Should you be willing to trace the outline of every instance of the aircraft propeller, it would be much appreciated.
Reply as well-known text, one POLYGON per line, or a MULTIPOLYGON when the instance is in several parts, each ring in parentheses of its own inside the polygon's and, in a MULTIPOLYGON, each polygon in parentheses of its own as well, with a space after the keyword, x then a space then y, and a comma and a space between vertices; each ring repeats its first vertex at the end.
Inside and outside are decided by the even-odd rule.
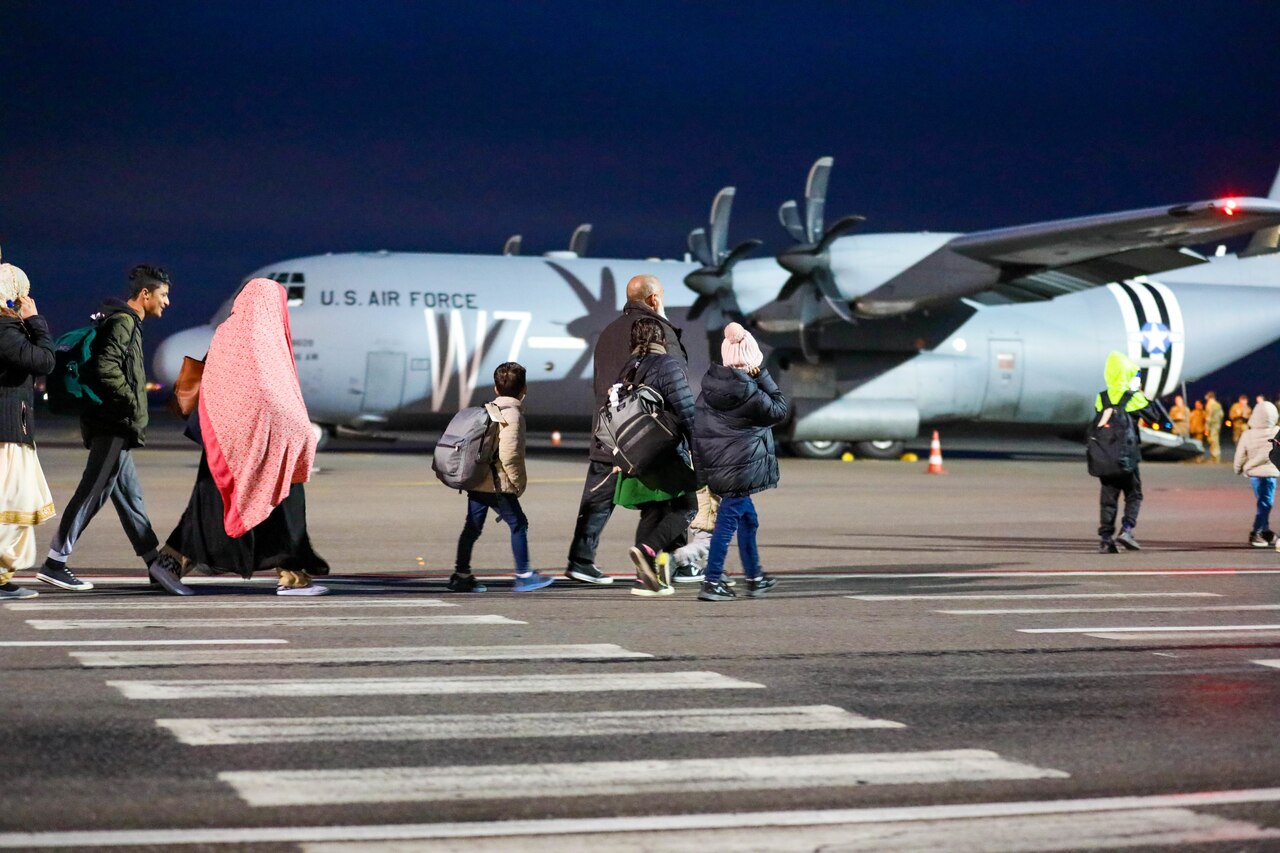
POLYGON ((576 228, 571 237, 569 251, 574 253, 579 257, 585 257, 592 229, 592 225, 588 223, 583 223, 576 228))
POLYGON ((712 204, 708 229, 700 227, 690 232, 688 239, 690 252, 703 266, 687 275, 684 281, 698 296, 687 314, 688 320, 696 320, 709 307, 716 306, 722 314, 729 316, 741 316, 732 285, 732 270, 736 263, 761 244, 762 240, 750 239, 727 251, 727 233, 733 198, 736 191, 734 187, 725 187, 716 196, 712 204))
POLYGON ((854 215, 841 218, 824 231, 825 197, 833 161, 833 157, 822 157, 815 162, 810 171, 805 189, 805 218, 801 221, 798 204, 794 200, 785 202, 779 209, 779 221, 797 243, 778 256, 778 263, 792 274, 780 290, 777 300, 784 301, 803 288, 808 292, 800 305, 803 325, 802 338, 812 319, 816 319, 816 311, 809 307, 810 320, 804 320, 807 303, 822 299, 843 321, 854 322, 853 315, 838 288, 830 268, 829 247, 834 240, 864 222, 866 217, 854 215))

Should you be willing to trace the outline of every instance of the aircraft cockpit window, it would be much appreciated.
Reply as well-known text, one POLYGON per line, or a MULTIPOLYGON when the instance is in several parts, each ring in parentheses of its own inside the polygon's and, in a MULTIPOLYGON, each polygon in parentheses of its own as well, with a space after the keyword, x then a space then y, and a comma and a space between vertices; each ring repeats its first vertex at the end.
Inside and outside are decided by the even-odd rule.
POLYGON ((305 283, 305 275, 301 273, 292 273, 289 281, 293 284, 301 284, 305 283))

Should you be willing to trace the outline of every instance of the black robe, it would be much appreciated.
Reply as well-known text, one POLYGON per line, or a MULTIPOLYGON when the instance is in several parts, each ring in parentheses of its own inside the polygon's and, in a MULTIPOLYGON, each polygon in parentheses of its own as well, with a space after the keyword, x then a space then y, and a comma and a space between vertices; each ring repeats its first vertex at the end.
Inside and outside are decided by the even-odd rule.
MULTIPOLYGON (((292 571, 303 571, 311 575, 328 575, 330 566, 312 548, 307 531, 304 484, 293 484, 287 498, 264 520, 239 538, 230 538, 224 528, 224 503, 208 465, 206 455, 202 454, 199 469, 189 502, 179 522, 166 541, 167 546, 183 556, 191 563, 204 565, 215 571, 234 573, 248 578, 258 571, 281 569, 292 571)), ((188 436, 200 443, 198 414, 188 421, 188 436)))

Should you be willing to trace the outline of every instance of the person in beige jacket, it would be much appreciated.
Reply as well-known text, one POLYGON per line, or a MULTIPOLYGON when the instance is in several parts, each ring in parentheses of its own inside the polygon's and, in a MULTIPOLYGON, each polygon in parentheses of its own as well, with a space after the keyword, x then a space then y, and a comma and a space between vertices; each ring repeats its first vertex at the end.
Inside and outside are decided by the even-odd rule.
POLYGON ((528 521, 518 500, 525 490, 528 482, 525 461, 525 422, 522 410, 522 402, 527 392, 526 369, 518 363, 506 362, 496 368, 494 374, 495 399, 484 406, 496 428, 496 450, 487 475, 480 485, 468 491, 468 506, 465 524, 458 541, 455 570, 448 583, 449 590, 459 592, 484 592, 487 588, 479 583, 471 572, 472 549, 482 532, 489 511, 493 510, 511 529, 511 541, 515 565, 514 592, 526 592, 549 586, 555 579, 531 569, 528 545, 528 521))
POLYGON ((1267 400, 1255 406, 1248 422, 1249 427, 1242 435, 1236 447, 1233 466, 1236 474, 1250 477, 1256 500, 1256 513, 1248 541, 1251 547, 1266 547, 1276 544, 1276 534, 1269 529, 1269 515, 1273 505, 1276 488, 1276 480, 1280 472, 1270 458, 1280 416, 1275 405, 1267 400))

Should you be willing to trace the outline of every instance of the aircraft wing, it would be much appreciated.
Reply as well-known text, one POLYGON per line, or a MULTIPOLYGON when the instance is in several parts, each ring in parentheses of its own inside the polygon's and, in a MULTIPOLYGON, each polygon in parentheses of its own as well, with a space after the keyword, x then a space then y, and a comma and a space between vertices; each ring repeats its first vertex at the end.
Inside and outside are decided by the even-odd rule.
POLYGON ((1152 274, 1203 262, 1204 258, 1184 247, 1221 241, 1280 224, 1280 200, 1249 198, 1219 199, 1024 225, 961 235, 898 276, 857 300, 862 313, 888 315, 966 296, 1022 301, 1042 300, 1134 276, 1152 274))

